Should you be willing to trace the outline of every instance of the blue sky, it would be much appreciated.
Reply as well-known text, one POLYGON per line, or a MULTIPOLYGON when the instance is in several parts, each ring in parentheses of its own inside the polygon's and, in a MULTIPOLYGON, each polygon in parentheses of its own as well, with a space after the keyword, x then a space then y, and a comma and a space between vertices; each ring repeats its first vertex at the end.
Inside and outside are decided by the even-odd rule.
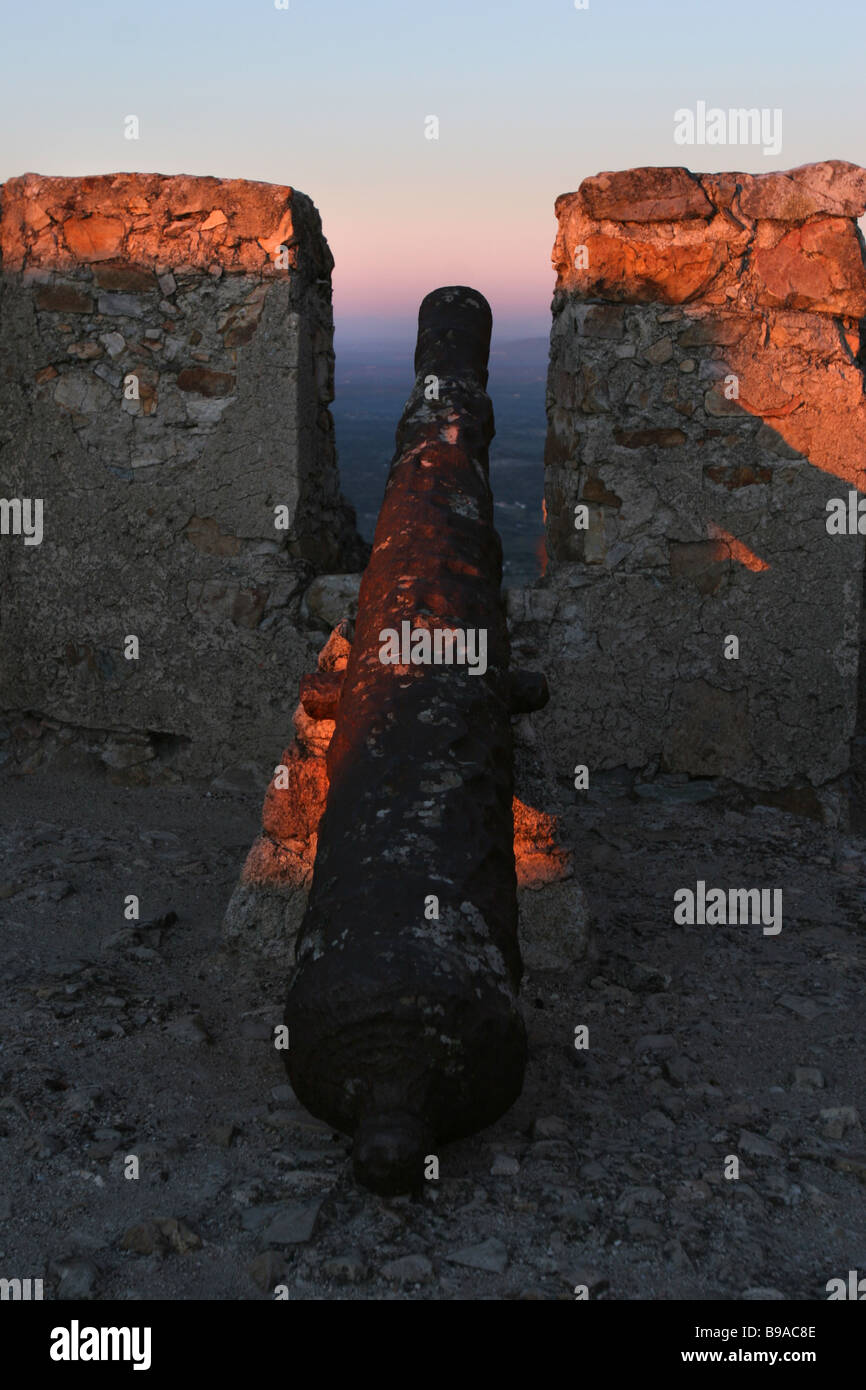
POLYGON ((546 333, 553 280, 549 259, 555 228, 553 199, 597 171, 646 164, 687 164, 694 169, 738 168, 758 172, 831 157, 866 163, 866 17, 861 3, 764 0, 590 0, 589 10, 577 11, 572 0, 436 0, 366 0, 290 0, 286 11, 270 0, 151 0, 145 5, 44 2, 36 6, 3 0, 4 79, 0 92, 3 135, 0 179, 24 172, 80 174, 129 169, 245 177, 295 185, 315 199, 335 256, 335 309, 339 332, 350 336, 402 333, 427 289, 453 281, 474 284, 490 297, 501 332, 546 333), (673 143, 674 111, 700 100, 712 105, 782 108, 783 146, 779 158, 768 159, 755 147, 688 148, 673 143), (124 140, 124 116, 139 116, 140 140, 124 140), (425 140, 424 121, 439 116, 439 140, 425 140))

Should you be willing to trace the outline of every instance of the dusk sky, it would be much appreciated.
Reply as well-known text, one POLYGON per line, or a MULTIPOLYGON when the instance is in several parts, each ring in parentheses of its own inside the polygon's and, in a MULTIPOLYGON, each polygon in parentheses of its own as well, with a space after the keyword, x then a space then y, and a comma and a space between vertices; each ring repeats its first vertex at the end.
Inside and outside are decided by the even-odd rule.
POLYGON ((0 93, 3 128, 1 179, 29 171, 73 175, 129 170, 241 177, 294 185, 314 198, 335 257, 334 300, 339 343, 366 336, 403 337, 425 292, 446 282, 472 284, 490 299, 501 336, 546 335, 553 278, 549 258, 555 230, 554 199, 600 170, 648 164, 763 172, 830 157, 866 163, 866 86, 862 77, 866 16, 860 0, 663 0, 589 0, 589 9, 577 10, 573 0, 365 0, 292 0, 281 10, 270 0, 152 0, 145 6, 53 1, 30 6, 3 3, 4 79, 0 93), (674 143, 674 111, 698 104, 782 110, 782 152, 768 157, 754 146, 684 146, 674 143), (124 138, 124 119, 138 116, 140 139, 124 138), (425 120, 439 120, 439 139, 425 138, 425 120))

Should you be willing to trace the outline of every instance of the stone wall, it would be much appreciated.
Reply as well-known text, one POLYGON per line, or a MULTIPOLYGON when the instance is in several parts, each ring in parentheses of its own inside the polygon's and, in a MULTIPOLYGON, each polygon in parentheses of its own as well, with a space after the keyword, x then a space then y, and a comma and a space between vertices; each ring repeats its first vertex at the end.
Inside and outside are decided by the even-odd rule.
POLYGON ((339 489, 330 405, 333 394, 331 256, 311 199, 287 187, 235 180, 126 174, 84 178, 45 178, 29 173, 2 186, 0 342, 0 498, 43 500, 42 543, 15 534, 13 513, 0 540, 1 758, 30 767, 59 743, 90 749, 118 775, 134 781, 169 780, 183 773, 214 775, 245 761, 266 767, 284 738, 300 674, 309 668, 321 639, 300 617, 304 591, 318 572, 360 569, 365 553, 339 489), (127 660, 130 636, 138 639, 139 657, 127 660))
POLYGON ((821 784, 846 770, 855 723, 860 637, 863 541, 859 534, 829 534, 827 503, 866 486, 866 422, 859 322, 866 313, 866 270, 857 220, 866 207, 866 171, 838 161, 770 175, 695 175, 684 169, 640 169, 596 176, 558 200, 546 459, 547 576, 536 589, 511 592, 510 603, 516 655, 538 649, 551 686, 551 706, 541 715, 560 776, 579 763, 595 769, 628 766, 647 778, 662 774, 728 778, 756 789, 821 784))

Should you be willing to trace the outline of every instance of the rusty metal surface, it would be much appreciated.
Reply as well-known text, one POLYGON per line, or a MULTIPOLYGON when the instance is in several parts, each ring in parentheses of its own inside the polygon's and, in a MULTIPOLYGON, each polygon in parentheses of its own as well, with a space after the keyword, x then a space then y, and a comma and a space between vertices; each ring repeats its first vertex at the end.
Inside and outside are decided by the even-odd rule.
MULTIPOLYGON (((309 1110, 355 1138, 354 1167, 359 1180, 381 1192, 407 1191, 422 1181, 424 1162, 441 1144, 492 1123, 520 1094, 525 1058, 525 1034, 516 999, 520 976, 512 808, 513 787, 508 636, 501 596, 501 545, 494 527, 486 454, 495 427, 486 387, 491 318, 484 298, 458 286, 429 294, 420 308, 415 386, 404 410, 370 560, 361 585, 356 628, 327 759, 330 792, 319 830, 314 876, 285 1009, 291 1043, 285 1059, 297 1096, 309 1110), (419 627, 486 633, 486 671, 456 664, 388 665, 379 660, 385 629, 400 631, 403 621, 419 627), (426 398, 432 393, 431 377, 438 377, 439 400, 426 398), (431 916, 430 895, 438 898, 438 918, 431 916)), ((326 695, 309 689, 312 704, 326 695)))

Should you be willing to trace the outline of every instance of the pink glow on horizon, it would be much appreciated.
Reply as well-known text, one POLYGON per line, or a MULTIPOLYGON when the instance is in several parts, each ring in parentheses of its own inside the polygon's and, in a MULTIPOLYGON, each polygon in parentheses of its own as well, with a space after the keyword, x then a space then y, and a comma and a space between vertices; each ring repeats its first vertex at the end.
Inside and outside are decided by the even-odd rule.
POLYGON ((394 225, 401 217, 395 208, 393 221, 384 217, 380 208, 377 220, 359 220, 356 208, 349 217, 342 207, 323 214, 323 224, 335 261, 333 276, 335 312, 341 316, 404 317, 415 312, 422 298, 432 289, 445 284, 469 284, 484 294, 497 314, 548 322, 555 277, 550 258, 556 227, 551 200, 549 219, 506 220, 491 227, 489 218, 443 218, 441 210, 419 229, 416 223, 409 236, 394 237, 394 225))

